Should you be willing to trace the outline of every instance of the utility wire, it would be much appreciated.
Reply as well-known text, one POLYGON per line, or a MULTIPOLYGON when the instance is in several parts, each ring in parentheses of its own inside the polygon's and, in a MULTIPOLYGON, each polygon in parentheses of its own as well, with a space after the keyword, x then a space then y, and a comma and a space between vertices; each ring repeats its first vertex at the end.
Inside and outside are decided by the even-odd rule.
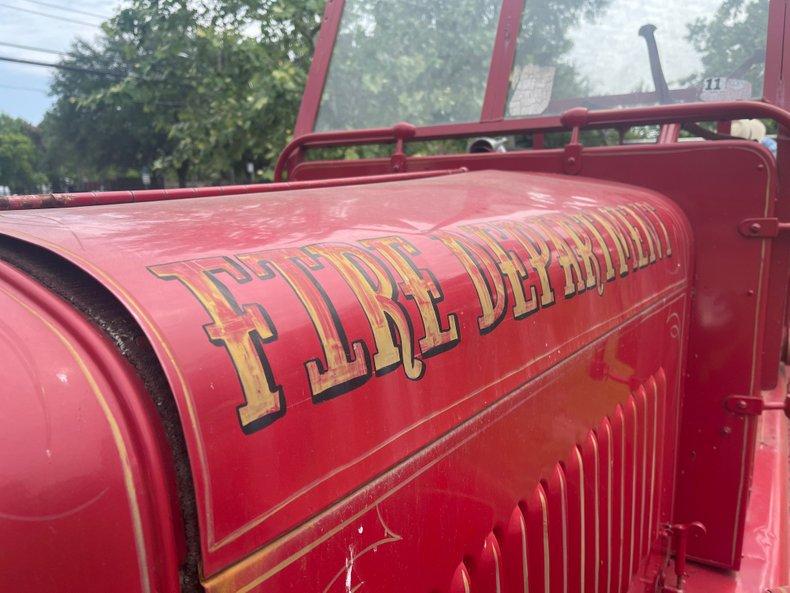
POLYGON ((0 7, 45 17, 57 20, 63 22, 68 22, 92 27, 96 28, 100 28, 99 24, 54 15, 47 13, 2 3, 0 3, 0 7))
MULTIPOLYGON (((0 89, 4 88, 6 89, 26 91, 35 92, 47 95, 49 95, 50 91, 44 89, 20 86, 8 85, 0 83, 0 89)), ((180 107, 185 105, 185 102, 181 101, 155 101, 146 103, 157 107, 180 107)), ((145 103, 147 102, 141 99, 131 99, 139 103, 145 103)))
POLYGON ((50 92, 44 89, 28 87, 20 86, 9 85, 0 83, 0 88, 15 90, 28 91, 41 93, 46 95, 50 92))
POLYGON ((43 53, 45 53, 63 56, 68 55, 67 52, 64 52, 55 50, 24 45, 7 42, 0 41, 0 46, 5 46, 20 49, 43 53))
POLYGON ((31 60, 6 56, 0 56, 0 61, 16 63, 58 69, 77 72, 108 76, 118 78, 126 78, 125 74, 104 70, 94 69, 76 66, 31 60))
MULTIPOLYGON (((100 75, 107 76, 118 79, 131 78, 145 82, 156 83, 167 82, 163 79, 159 79, 143 77, 133 72, 125 73, 60 63, 46 62, 8 56, 0 56, 0 62, 8 62, 34 66, 100 75)), ((23 46, 0 42, 0 46, 7 45, 14 47, 24 47, 38 51, 38 48, 23 46)), ((181 75, 179 79, 194 82, 197 78, 187 75, 181 75)), ((57 53, 66 56, 73 55, 51 50, 45 50, 52 53, 57 53)))
POLYGON ((69 12, 93 17, 105 20, 110 18, 109 16, 91 12, 59 5, 40 1, 38 0, 22 0, 25 2, 32 4, 55 9, 66 12, 69 12))

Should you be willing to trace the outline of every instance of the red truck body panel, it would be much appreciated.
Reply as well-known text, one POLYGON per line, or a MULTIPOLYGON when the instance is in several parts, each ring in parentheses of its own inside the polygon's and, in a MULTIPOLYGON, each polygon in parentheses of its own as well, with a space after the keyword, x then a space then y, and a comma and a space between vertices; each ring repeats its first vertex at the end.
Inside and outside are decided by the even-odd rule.
POLYGON ((274 185, 0 197, 0 484, 0 588, 21 591, 262 593, 266 592, 585 593, 779 593, 790 581, 787 508, 787 429, 783 418, 754 415, 766 405, 778 410, 787 391, 787 288, 790 284, 790 83, 783 66, 790 47, 789 0, 770 0, 763 101, 669 104, 623 109, 661 98, 658 91, 598 97, 599 112, 578 107, 563 114, 514 119, 504 117, 524 0, 503 0, 479 121, 313 133, 345 2, 328 2, 294 137, 276 164, 274 185), (529 135, 532 148, 504 153, 415 155, 406 146, 436 140, 465 140, 478 136, 529 135), (706 142, 680 142, 680 129, 712 120, 720 133, 738 118, 772 119, 778 126, 776 157, 758 144, 703 130, 706 142), (319 160, 311 150, 393 144, 389 158, 319 160), (654 144, 623 144, 627 129, 648 125, 662 126, 654 144), (616 129, 619 146, 585 147, 583 131, 616 129), (543 149, 549 134, 568 131, 563 148, 543 149), (686 555, 673 537, 694 523, 686 555))
POLYGON ((109 339, 72 306, 3 261, 0 265, 0 348, 2 389, 0 393, 0 528, 3 552, 0 556, 0 579, 5 589, 20 591, 110 591, 122 583, 124 592, 163 590, 179 580, 177 570, 184 548, 182 520, 177 507, 170 455, 152 402, 134 368, 120 356, 109 339))
MULTIPOLYGON (((742 220, 775 216, 778 177, 783 174, 767 151, 751 142, 722 142, 586 148, 580 158, 583 178, 597 178, 643 186, 666 195, 683 209, 695 232, 695 297, 691 314, 690 347, 685 392, 680 469, 683 479, 679 480, 678 519, 703 522, 710 529, 708 536, 694 541, 690 547, 693 556, 724 567, 738 567, 741 555, 741 539, 749 488, 756 418, 735 417, 723 407, 727 395, 759 395, 761 388, 775 386, 780 347, 779 332, 766 332, 766 323, 775 328, 777 318, 783 320, 784 286, 787 281, 787 238, 747 238, 737 230, 742 220), (761 373, 764 363, 774 373, 761 373)), ((448 155, 409 158, 408 170, 415 171, 462 166, 471 170, 494 168, 563 173, 566 150, 538 150, 499 154, 448 155)), ((296 180, 333 173, 344 176, 376 173, 388 167, 386 158, 343 162, 305 162, 294 169, 296 180)))
MULTIPOLYGON (((210 576, 308 520, 367 483, 431 445, 513 391, 532 396, 524 386, 576 352, 586 349, 614 330, 659 308, 664 318, 645 325, 631 344, 656 342, 657 354, 613 342, 602 367, 580 362, 574 373, 600 373, 602 368, 619 367, 611 396, 603 392, 558 434, 536 432, 532 438, 556 444, 537 451, 505 432, 489 431, 531 459, 518 479, 535 484, 602 420, 627 402, 628 386, 644 383, 648 392, 660 368, 671 368, 671 405, 676 405, 678 336, 668 343, 666 323, 683 327, 690 271, 690 232, 681 211, 657 194, 625 185, 530 174, 481 172, 378 185, 218 198, 210 202, 191 200, 2 214, 0 232, 51 249, 95 277, 129 309, 148 336, 164 368, 181 413, 195 482, 204 576, 210 576), (570 264, 568 242, 592 256, 586 262, 570 264)), ((534 413, 558 414, 557 393, 534 413)), ((472 487, 484 465, 478 456, 466 484, 472 487)), ((512 506, 519 498, 512 486, 502 492, 512 506)))

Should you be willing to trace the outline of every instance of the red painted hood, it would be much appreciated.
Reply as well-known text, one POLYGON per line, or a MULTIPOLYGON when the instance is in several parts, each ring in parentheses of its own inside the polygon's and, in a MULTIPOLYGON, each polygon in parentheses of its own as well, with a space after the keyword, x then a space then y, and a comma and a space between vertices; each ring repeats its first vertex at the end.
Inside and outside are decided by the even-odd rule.
POLYGON ((0 214, 0 233, 53 250, 97 278, 127 307, 147 333, 168 378, 180 411, 194 479, 200 523, 204 574, 211 575, 308 519, 521 385, 623 322, 688 288, 690 232, 681 212, 667 199, 639 188, 585 179, 521 173, 479 172, 408 181, 262 194, 0 214))

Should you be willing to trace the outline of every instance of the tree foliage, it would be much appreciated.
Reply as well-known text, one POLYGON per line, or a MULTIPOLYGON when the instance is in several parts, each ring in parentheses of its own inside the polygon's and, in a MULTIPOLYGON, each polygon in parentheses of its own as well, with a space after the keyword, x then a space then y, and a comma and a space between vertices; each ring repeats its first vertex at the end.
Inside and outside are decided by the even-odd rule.
MULTIPOLYGON (((409 0, 347 0, 317 124, 318 129, 331 129, 388 126, 403 119, 417 125, 477 121, 480 115, 499 17, 500 0, 436 0, 420 3, 409 0)), ((570 93, 571 88, 580 89, 583 84, 572 67, 561 62, 572 46, 567 34, 570 28, 584 18, 594 18, 611 0, 550 0, 543 2, 526 2, 522 19, 516 61, 517 69, 528 63, 556 67, 555 92, 570 93)))
POLYGON ((249 161, 261 168, 268 168, 291 132, 320 19, 321 0, 222 0, 198 2, 183 0, 134 0, 103 26, 103 35, 97 46, 76 43, 64 65, 93 71, 60 70, 52 87, 57 97, 55 107, 45 120, 51 151, 62 171, 78 176, 90 173, 108 176, 148 167, 159 173, 177 174, 182 185, 190 175, 205 181, 235 181, 249 161))
POLYGON ((571 64, 567 63, 567 56, 572 48, 572 43, 568 36, 569 29, 583 20, 594 20, 601 15, 610 4, 612 0, 546 0, 542 2, 527 2, 523 13, 515 60, 517 68, 530 64, 556 68, 552 91, 552 98, 581 97, 587 94, 587 84, 571 64))
POLYGON ((40 134, 38 130, 23 120, 0 114, 0 186, 6 186, 14 193, 37 192, 40 185, 46 183, 47 179, 43 172, 43 153, 40 134))
POLYGON ((477 120, 480 114, 494 39, 497 29, 499 0, 437 0, 417 4, 409 0, 348 0, 329 72, 318 122, 319 129, 330 129, 387 126, 402 120, 418 125, 477 120))
MULTIPOLYGON (((0 121, 3 154, 15 154, 16 165, 1 164, 3 177, 28 190, 44 181, 41 172, 45 167, 56 190, 62 178, 104 180, 134 177, 138 184, 142 169, 152 170, 155 184, 176 180, 214 183, 248 181, 247 165, 269 172, 276 157, 290 137, 312 55, 325 0, 128 0, 117 14, 102 25, 102 32, 96 43, 76 42, 72 47, 52 85, 55 103, 37 131, 31 128, 9 132, 8 119, 0 121)), ((494 37, 499 21, 500 0, 347 0, 318 118, 317 129, 387 126, 403 119, 419 125, 477 120, 483 100, 494 37)), ((550 0, 526 3, 519 30, 514 73, 529 65, 552 71, 552 99, 586 96, 588 86, 569 58, 573 50, 569 32, 580 23, 602 18, 615 0, 550 0)), ((718 10, 707 19, 698 19, 689 26, 688 39, 701 56, 704 71, 685 82, 697 82, 703 76, 738 76, 760 89, 768 0, 723 0, 718 10)), ((369 154, 375 147, 362 147, 349 154, 369 154)), ((452 148, 463 151, 463 142, 454 142, 452 148)))
POLYGON ((766 37, 769 4, 768 0, 724 0, 713 16, 707 19, 697 19, 688 26, 688 39, 700 54, 703 67, 702 78, 709 76, 728 76, 748 80, 757 94, 761 91, 763 82, 766 37))

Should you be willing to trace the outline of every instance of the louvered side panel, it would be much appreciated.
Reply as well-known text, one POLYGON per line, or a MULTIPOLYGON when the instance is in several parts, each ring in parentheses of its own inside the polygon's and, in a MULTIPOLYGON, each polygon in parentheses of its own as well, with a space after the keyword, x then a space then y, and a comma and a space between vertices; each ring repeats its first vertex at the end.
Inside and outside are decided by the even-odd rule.
POLYGON ((623 469, 625 488, 623 503, 624 519, 624 539, 623 543, 624 551, 623 568, 621 576, 621 591, 626 591, 635 570, 636 538, 637 485, 638 481, 637 452, 637 413, 634 397, 629 397, 624 407, 624 450, 623 469))
POLYGON ((586 519, 584 489, 584 469, 582 456, 579 447, 574 447, 566 463, 560 465, 565 473, 567 489, 567 516, 568 532, 567 550, 568 562, 567 589, 568 593, 582 593, 585 588, 586 532, 587 528, 586 519))
POLYGON ((645 392, 646 396, 645 407, 645 481, 646 485, 645 500, 644 531, 642 553, 643 557, 648 554, 656 534, 655 521, 655 512, 657 463, 658 419, 657 403, 658 399, 657 386, 653 377, 648 380, 645 392))
POLYGON ((612 505, 613 518, 612 553, 611 557, 613 582, 609 593, 619 593, 623 592, 624 568, 627 560, 626 553, 626 523, 625 510, 626 480, 624 462, 626 451, 625 428, 625 415, 622 407, 618 405, 611 419, 612 437, 613 474, 612 505))
POLYGON ((458 565, 455 571, 452 578, 448 593, 471 593, 471 578, 466 566, 463 562, 458 565))
POLYGON ((549 558, 552 593, 568 593, 568 511, 567 484, 564 469, 557 463, 545 485, 547 495, 548 511, 549 558))
POLYGON ((656 422, 657 437, 656 444, 656 485, 654 493, 654 530, 657 534, 659 525, 670 518, 671 508, 665 508, 665 517, 661 516, 662 504, 665 499, 665 489, 671 488, 671 482, 665 485, 664 460, 668 457, 666 450, 674 451, 674 446, 669 443, 666 436, 668 432, 667 387, 666 376, 662 368, 655 376, 656 402, 655 408, 657 417, 656 422))
POLYGON ((598 448, 598 466, 600 470, 599 482, 601 486, 600 494, 601 526, 599 537, 600 560, 599 591, 603 593, 609 593, 614 591, 613 584, 616 577, 613 567, 615 553, 613 543, 615 532, 617 528, 613 509, 615 484, 614 479, 614 460, 612 426, 609 418, 604 418, 597 428, 598 448))
POLYGON ((470 570, 472 589, 475 593, 499 593, 502 589, 502 554, 500 544, 494 533, 489 533, 484 542, 482 549, 476 558, 472 559, 470 570))
POLYGON ((584 527, 583 570, 582 579, 584 593, 599 593, 600 589, 602 561, 601 556, 601 548, 602 512, 601 506, 603 474, 600 467, 598 438, 594 432, 590 431, 582 445, 580 450, 583 467, 584 527))
POLYGON ((503 590, 514 593, 528 593, 530 589, 530 582, 528 568, 527 527, 525 513, 521 506, 527 506, 523 503, 513 509, 503 535, 502 553, 503 559, 503 590))
POLYGON ((632 391, 625 401, 587 433, 535 488, 530 495, 515 503, 509 516, 502 519, 483 540, 477 553, 468 555, 454 573, 449 591, 453 593, 625 593, 657 537, 661 511, 664 442, 666 379, 661 371, 632 391))
POLYGON ((647 466, 647 437, 648 433, 647 426, 647 397, 644 387, 640 386, 632 396, 636 413, 636 428, 635 441, 636 453, 635 457, 636 495, 634 502, 635 530, 634 571, 638 568, 639 561, 646 555, 647 537, 647 515, 646 511, 647 499, 647 479, 648 475, 647 466))
POLYGON ((548 507, 546 493, 543 484, 538 484, 528 501, 526 514, 527 538, 528 573, 529 577, 530 593, 551 593, 551 578, 549 561, 550 551, 549 546, 548 507))

